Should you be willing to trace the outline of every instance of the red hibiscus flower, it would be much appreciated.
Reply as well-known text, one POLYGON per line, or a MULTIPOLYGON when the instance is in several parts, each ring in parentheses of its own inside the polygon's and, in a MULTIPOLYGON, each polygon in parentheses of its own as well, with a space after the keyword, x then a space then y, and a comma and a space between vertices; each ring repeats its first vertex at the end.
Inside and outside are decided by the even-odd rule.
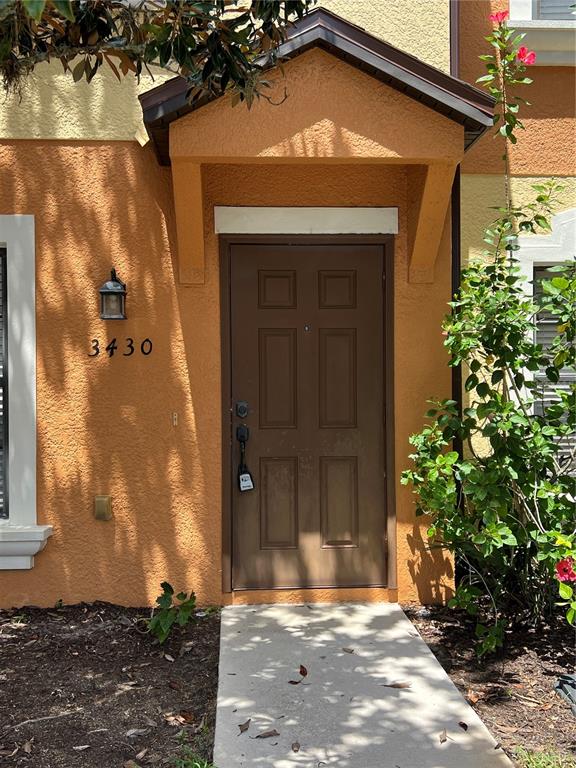
POLYGON ((556 569, 556 577, 561 582, 576 582, 576 572, 574 569, 574 560, 571 556, 557 562, 555 567, 556 569))
POLYGON ((535 63, 536 59, 536 55, 534 51, 529 51, 525 46, 521 46, 518 50, 517 55, 518 60, 522 63, 526 65, 531 65, 535 63))
POLYGON ((494 24, 498 24, 499 25, 503 23, 508 17, 509 13, 508 11, 500 11, 502 12, 497 12, 489 16, 489 20, 494 24))

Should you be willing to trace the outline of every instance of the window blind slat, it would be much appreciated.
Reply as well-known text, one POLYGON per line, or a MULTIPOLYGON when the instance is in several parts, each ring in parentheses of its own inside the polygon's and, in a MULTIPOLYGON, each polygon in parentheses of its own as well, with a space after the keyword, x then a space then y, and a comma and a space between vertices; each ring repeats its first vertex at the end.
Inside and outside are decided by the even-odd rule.
POLYGON ((576 15, 573 14, 574 8, 569 7, 574 4, 574 0, 539 0, 538 7, 538 18, 544 20, 576 20, 576 15))
MULTIPOLYGON (((555 392, 572 393, 576 385, 576 371, 564 370, 560 375, 560 380, 556 383, 550 382, 543 372, 535 374, 535 379, 540 395, 535 404, 535 410, 537 414, 542 414, 546 408, 559 400, 555 392)), ((557 333, 557 324, 555 320, 549 313, 541 312, 536 320, 535 335, 535 340, 546 349, 550 348, 557 333)), ((560 448, 560 460, 564 460, 576 453, 576 433, 557 440, 560 448)), ((537 301, 542 294, 542 281, 554 277, 547 267, 534 267, 534 294, 537 301)), ((576 473, 576 456, 573 456, 568 472, 576 473)))

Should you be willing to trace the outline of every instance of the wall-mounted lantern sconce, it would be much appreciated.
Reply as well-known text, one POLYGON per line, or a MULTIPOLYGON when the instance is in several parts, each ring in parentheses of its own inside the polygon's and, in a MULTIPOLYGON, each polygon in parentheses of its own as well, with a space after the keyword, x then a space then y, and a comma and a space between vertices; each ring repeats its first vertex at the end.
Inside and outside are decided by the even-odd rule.
POLYGON ((126 292, 126 284, 119 280, 114 269, 111 269, 111 279, 105 282, 99 290, 101 303, 100 315, 101 319, 110 319, 115 320, 122 319, 126 319, 125 306, 126 292))

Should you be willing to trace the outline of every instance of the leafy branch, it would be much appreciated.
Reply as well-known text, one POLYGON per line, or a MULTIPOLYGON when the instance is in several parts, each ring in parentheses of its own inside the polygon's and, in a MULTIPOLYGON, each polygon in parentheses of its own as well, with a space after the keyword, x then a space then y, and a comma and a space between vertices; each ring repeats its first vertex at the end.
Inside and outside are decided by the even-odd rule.
POLYGON ((464 387, 470 401, 461 414, 455 400, 436 401, 426 415, 432 421, 411 438, 413 468, 403 473, 402 482, 413 486, 418 514, 429 516, 428 536, 437 545, 453 551, 466 571, 451 603, 479 615, 479 599, 486 597, 490 620, 478 616, 477 631, 480 653, 492 651, 503 642, 506 621, 536 620, 553 609, 559 586, 570 623, 576 620, 576 596, 570 584, 576 550, 574 507, 576 461, 573 448, 567 452, 565 446, 576 434, 576 384, 572 383, 576 369, 576 262, 549 269, 550 277, 542 282, 540 297, 527 296, 525 283, 516 260, 519 233, 537 234, 551 232, 550 220, 563 188, 554 180, 534 185, 535 199, 521 207, 513 203, 510 184, 510 150, 524 126, 519 116, 521 106, 529 103, 517 95, 517 89, 532 82, 524 73, 536 57, 521 44, 523 37, 507 27, 507 11, 490 16, 494 29, 487 39, 495 51, 482 57, 488 73, 479 79, 496 99, 495 133, 504 139, 505 206, 496 208, 498 217, 484 233, 483 260, 464 269, 461 285, 443 325, 451 366, 463 366, 466 372, 464 387), (535 337, 535 320, 544 315, 557 331, 551 344, 542 345, 535 337), (463 457, 450 448, 457 439, 468 447, 463 457))
POLYGON ((104 65, 120 80, 130 74, 138 78, 152 67, 159 67, 183 76, 189 81, 191 99, 204 94, 219 95, 229 89, 250 106, 269 86, 263 75, 262 57, 273 62, 278 45, 284 40, 289 21, 303 16, 315 0, 285 0, 274 2, 259 0, 196 0, 65 0, 5 0, 0 5, 0 72, 5 90, 20 93, 24 81, 39 63, 58 59, 76 82, 84 79, 89 83, 104 65))

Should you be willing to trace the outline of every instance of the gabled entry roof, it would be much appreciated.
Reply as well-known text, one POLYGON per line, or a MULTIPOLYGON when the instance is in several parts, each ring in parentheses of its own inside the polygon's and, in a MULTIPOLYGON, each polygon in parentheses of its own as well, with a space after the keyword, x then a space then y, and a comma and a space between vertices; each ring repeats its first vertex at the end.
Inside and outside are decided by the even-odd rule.
MULTIPOLYGON (((494 100, 486 93, 429 65, 368 33, 363 29, 324 9, 318 8, 290 26, 286 40, 278 47, 278 60, 289 60, 317 46, 463 126, 466 149, 492 125, 494 100)), ((176 77, 140 96, 144 122, 154 144, 161 165, 169 165, 169 127, 170 123, 210 102, 215 97, 204 97, 191 104, 187 98, 189 86, 184 78, 176 77)))

